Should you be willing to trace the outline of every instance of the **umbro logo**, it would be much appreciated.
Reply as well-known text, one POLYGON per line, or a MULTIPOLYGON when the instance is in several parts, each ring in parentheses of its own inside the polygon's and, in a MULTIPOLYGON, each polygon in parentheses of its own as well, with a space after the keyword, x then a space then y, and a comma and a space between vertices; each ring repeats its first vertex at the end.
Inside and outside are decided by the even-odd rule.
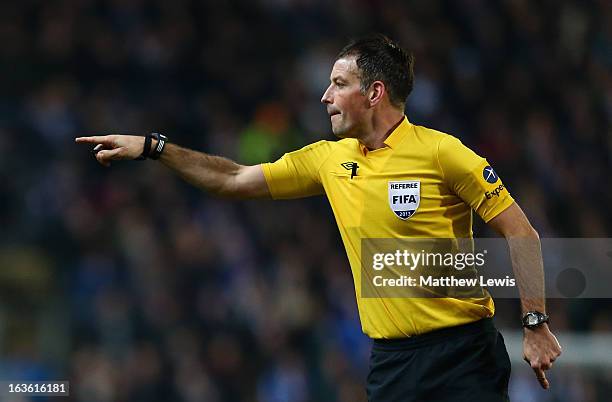
POLYGON ((341 166, 345 168, 346 170, 350 170, 351 172, 351 179, 357 175, 357 170, 359 167, 359 165, 355 162, 350 161, 348 162, 341 163, 341 166))
POLYGON ((341 163, 341 166, 347 170, 351 170, 353 169, 353 165, 356 165, 356 162, 348 161, 350 162, 347 162, 341 163))

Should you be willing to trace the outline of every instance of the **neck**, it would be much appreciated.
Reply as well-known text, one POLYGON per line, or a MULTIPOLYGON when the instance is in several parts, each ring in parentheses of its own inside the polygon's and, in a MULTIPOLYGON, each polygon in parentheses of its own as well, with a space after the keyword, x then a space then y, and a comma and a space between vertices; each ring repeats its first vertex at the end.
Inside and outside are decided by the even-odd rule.
POLYGON ((371 122, 371 128, 358 140, 370 150, 373 150, 381 148, 385 146, 384 142, 393 131, 404 120, 404 114, 402 110, 396 110, 396 109, 387 113, 376 116, 374 115, 371 122))

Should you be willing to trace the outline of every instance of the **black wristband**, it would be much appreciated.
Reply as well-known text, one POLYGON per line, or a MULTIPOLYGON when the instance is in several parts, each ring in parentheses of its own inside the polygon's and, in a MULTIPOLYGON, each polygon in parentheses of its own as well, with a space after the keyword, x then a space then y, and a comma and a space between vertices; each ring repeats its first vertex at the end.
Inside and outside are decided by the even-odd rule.
POLYGON ((149 155, 151 150, 152 138, 150 134, 145 136, 145 139, 142 153, 140 157, 136 158, 136 160, 145 160, 149 155))
POLYGON ((157 144, 155 148, 150 150, 148 157, 155 160, 159 159, 163 151, 168 140, 167 137, 161 134, 157 133, 152 133, 148 136, 157 140, 157 144))

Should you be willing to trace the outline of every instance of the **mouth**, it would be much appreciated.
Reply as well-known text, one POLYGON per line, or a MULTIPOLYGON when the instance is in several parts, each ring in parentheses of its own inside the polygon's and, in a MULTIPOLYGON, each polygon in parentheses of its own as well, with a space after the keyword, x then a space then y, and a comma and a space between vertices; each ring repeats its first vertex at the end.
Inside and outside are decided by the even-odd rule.
POLYGON ((339 111, 329 111, 328 109, 328 115, 331 117, 341 114, 341 112, 339 111))

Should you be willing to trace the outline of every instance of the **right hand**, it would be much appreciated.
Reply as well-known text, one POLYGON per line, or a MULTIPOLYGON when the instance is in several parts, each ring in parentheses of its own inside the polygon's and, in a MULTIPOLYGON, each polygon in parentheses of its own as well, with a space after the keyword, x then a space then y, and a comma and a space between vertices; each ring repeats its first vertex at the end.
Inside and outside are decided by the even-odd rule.
POLYGON ((95 136, 79 137, 75 139, 75 143, 86 143, 95 145, 94 150, 102 149, 95 154, 97 161, 104 166, 109 167, 112 160, 132 160, 140 157, 143 151, 145 139, 145 136, 121 135, 106 135, 104 136, 95 136))
POLYGON ((524 359, 532 368, 542 388, 546 389, 550 389, 550 384, 545 374, 545 370, 549 370, 552 366, 554 361, 561 355, 562 349, 556 337, 549 329, 548 324, 545 323, 533 329, 524 329, 523 352, 524 359))

